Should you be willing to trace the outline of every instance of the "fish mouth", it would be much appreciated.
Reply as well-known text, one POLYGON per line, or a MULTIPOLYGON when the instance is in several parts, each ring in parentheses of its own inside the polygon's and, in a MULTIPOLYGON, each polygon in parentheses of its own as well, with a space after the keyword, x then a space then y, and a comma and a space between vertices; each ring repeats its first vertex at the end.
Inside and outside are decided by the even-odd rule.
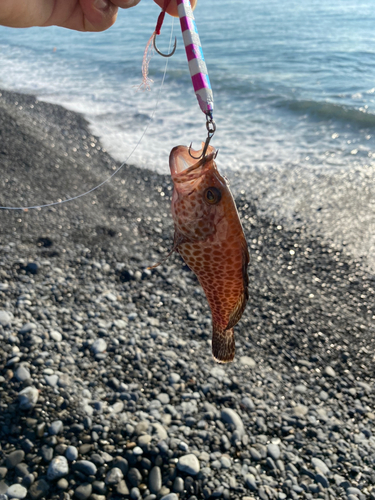
POLYGON ((203 143, 202 145, 202 149, 197 151, 192 150, 185 146, 177 146, 171 150, 169 162, 172 179, 174 183, 184 183, 195 180, 202 176, 207 170, 211 168, 217 151, 210 145, 205 156, 197 161, 197 160, 190 155, 198 157, 203 153, 203 143))

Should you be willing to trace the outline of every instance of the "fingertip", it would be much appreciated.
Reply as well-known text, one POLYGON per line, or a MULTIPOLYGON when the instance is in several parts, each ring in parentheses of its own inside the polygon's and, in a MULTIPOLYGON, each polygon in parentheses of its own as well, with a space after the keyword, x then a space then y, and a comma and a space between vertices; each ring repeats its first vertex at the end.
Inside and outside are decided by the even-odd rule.
POLYGON ((115 22, 117 18, 118 11, 118 7, 114 5, 110 2, 107 2, 107 6, 99 2, 105 2, 105 0, 98 0, 94 3, 94 7, 90 13, 86 12, 85 19, 85 31, 95 32, 99 32, 104 31, 111 27, 115 22))
POLYGON ((113 3, 117 6, 123 9, 126 9, 131 8, 135 6, 139 3, 140 3, 140 0, 112 0, 113 3))
MULTIPOLYGON (((170 15, 174 17, 178 17, 178 11, 177 0, 171 0, 166 10, 166 12, 170 15)), ((154 2, 162 8, 164 7, 164 0, 154 0, 154 2)), ((197 2, 197 0, 190 0, 191 5, 193 10, 195 9, 197 2)))

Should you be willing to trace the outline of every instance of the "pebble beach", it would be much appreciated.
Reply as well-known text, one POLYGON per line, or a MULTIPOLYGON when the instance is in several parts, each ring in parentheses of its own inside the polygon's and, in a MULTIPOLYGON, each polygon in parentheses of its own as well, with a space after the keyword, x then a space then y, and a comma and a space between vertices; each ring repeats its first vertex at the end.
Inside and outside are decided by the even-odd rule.
MULTIPOLYGON (((172 246, 173 230, 170 208, 171 178, 128 164, 117 175, 100 189, 71 203, 28 211, 0 210, 0 500, 14 499, 89 500, 122 499, 167 500, 228 499, 233 500, 342 499, 353 500, 375 499, 375 395, 374 276, 363 263, 311 231, 303 222, 293 229, 257 211, 257 203, 243 191, 235 198, 250 249, 249 302, 236 331, 236 358, 230 365, 217 365, 211 355, 211 315, 199 282, 176 254, 153 270, 146 268, 162 260, 172 246)), ((34 96, 0 91, 0 206, 29 206, 71 197, 100 183, 120 165, 101 146, 82 116, 58 106, 38 101, 34 96)))

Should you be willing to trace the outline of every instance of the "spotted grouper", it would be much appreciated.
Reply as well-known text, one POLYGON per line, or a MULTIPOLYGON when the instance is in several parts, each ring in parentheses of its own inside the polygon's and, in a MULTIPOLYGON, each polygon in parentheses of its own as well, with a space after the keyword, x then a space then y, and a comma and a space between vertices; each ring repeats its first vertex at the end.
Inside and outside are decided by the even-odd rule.
MULTIPOLYGON (((178 251, 188 266, 196 275, 206 295, 211 310, 213 327, 212 340, 212 354, 218 362, 225 363, 233 361, 235 353, 235 344, 233 328, 241 318, 248 299, 248 272, 249 254, 247 244, 234 200, 225 179, 218 172, 215 162, 216 153, 213 147, 209 146, 206 155, 198 161, 192 158, 187 147, 179 145, 170 152, 170 167, 174 188, 172 200, 172 214, 175 226, 174 250, 178 251)), ((191 152, 196 156, 203 152, 191 152)))

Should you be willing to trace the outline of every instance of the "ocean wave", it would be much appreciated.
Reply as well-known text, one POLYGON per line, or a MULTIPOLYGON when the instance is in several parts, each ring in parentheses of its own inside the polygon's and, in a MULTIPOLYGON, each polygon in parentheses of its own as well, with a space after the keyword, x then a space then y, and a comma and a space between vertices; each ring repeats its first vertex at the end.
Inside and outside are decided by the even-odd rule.
POLYGON ((286 108, 294 112, 301 113, 307 113, 311 116, 326 120, 336 120, 344 122, 360 128, 371 128, 375 127, 375 114, 363 111, 354 107, 337 104, 330 102, 323 102, 311 100, 292 100, 288 99, 283 101, 279 101, 275 106, 281 108, 286 108))

